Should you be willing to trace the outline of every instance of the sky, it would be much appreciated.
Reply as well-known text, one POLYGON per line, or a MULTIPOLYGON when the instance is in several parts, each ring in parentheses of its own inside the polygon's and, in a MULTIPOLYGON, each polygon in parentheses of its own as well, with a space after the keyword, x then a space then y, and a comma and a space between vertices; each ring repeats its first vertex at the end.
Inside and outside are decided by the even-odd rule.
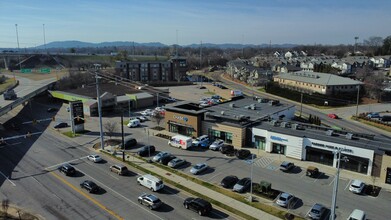
POLYGON ((17 48, 17 32, 20 48, 32 47, 43 45, 45 38, 46 43, 57 41, 75 40, 95 43, 117 41, 132 41, 140 43, 159 42, 169 45, 175 44, 184 45, 204 43, 270 44, 279 44, 288 43, 309 45, 320 44, 328 45, 349 44, 354 44, 354 38, 359 36, 358 43, 372 36, 379 36, 384 38, 391 35, 391 0, 232 0, 102 0, 0 0, 0 48, 17 48))

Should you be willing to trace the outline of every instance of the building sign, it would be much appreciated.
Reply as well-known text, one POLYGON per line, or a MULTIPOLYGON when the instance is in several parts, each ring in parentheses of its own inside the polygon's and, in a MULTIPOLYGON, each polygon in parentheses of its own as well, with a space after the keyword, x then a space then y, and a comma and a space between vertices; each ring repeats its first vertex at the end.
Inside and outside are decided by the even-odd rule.
POLYGON ((276 136, 271 136, 270 138, 275 141, 276 141, 285 142, 283 141, 288 142, 288 139, 283 138, 276 136))
POLYGON ((312 142, 312 145, 319 147, 328 149, 332 150, 336 150, 341 149, 342 152, 346 152, 351 153, 353 154, 353 150, 352 149, 348 149, 334 146, 330 145, 323 144, 315 142, 312 142))
POLYGON ((84 124, 84 120, 83 103, 81 101, 77 101, 75 102, 71 102, 71 106, 70 104, 71 109, 71 113, 74 125, 84 124))
POLYGON ((188 122, 188 118, 183 116, 181 116, 173 115, 173 117, 174 119, 186 122, 188 122))

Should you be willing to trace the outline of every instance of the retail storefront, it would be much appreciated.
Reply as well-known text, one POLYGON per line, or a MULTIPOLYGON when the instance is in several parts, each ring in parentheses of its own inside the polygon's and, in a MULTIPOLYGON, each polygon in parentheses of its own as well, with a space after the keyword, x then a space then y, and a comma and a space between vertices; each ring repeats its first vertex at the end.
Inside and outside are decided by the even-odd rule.
POLYGON ((203 121, 202 126, 203 134, 207 134, 213 139, 219 139, 224 140, 225 143, 230 144, 237 148, 242 148, 245 144, 245 139, 246 135, 245 128, 238 125, 230 124, 225 124, 213 122, 203 121))
POLYGON ((168 108, 166 108, 165 118, 166 122, 166 129, 171 132, 176 133, 195 138, 201 135, 201 124, 203 116, 203 113, 196 113, 192 114, 184 112, 172 111, 172 109, 168 108))
POLYGON ((253 128, 253 141, 256 146, 265 146, 263 150, 261 147, 258 148, 270 153, 282 154, 288 157, 303 160, 311 161, 330 166, 337 167, 337 160, 334 156, 334 152, 338 149, 342 149, 341 157, 346 156, 350 161, 346 163, 344 162, 339 166, 343 169, 352 171, 368 175, 371 175, 374 155, 374 150, 351 146, 344 144, 330 142, 306 137, 311 135, 310 134, 302 135, 299 133, 304 131, 292 131, 292 129, 282 128, 273 128, 275 130, 287 131, 293 134, 291 135, 284 134, 269 130, 272 128, 266 129, 264 125, 263 128, 257 127, 253 128))

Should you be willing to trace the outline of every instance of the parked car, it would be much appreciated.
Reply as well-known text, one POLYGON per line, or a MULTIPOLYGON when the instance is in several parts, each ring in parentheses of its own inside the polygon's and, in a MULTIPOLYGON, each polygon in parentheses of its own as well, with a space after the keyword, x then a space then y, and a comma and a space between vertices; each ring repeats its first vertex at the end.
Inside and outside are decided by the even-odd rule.
POLYGON ((135 146, 137 145, 137 141, 136 139, 131 137, 132 136, 127 136, 124 141, 125 149, 130 149, 130 148, 135 146))
POLYGON ((280 170, 284 172, 286 172, 290 171, 295 167, 294 163, 285 161, 280 165, 280 170))
POLYGON ((209 147, 210 150, 214 150, 215 151, 220 150, 220 148, 224 145, 224 141, 219 139, 217 140, 215 140, 209 147))
POLYGON ((366 215, 364 211, 357 209, 353 210, 352 212, 347 219, 348 220, 366 220, 366 215))
POLYGON ((234 152, 234 147, 231 145, 224 145, 220 148, 220 152, 223 154, 230 154, 234 152))
POLYGON ((308 166, 307 170, 306 171, 306 176, 313 177, 315 177, 319 175, 319 169, 313 166, 308 166))
POLYGON ((199 198, 191 198, 191 197, 185 199, 183 204, 186 209, 190 209, 198 213, 200 216, 205 215, 211 211, 212 209, 212 204, 207 201, 203 199, 199 198))
POLYGON ((224 177, 220 183, 221 186, 225 188, 232 188, 239 180, 237 176, 229 175, 231 176, 226 176, 225 179, 224 177))
POLYGON ((94 162, 95 163, 101 162, 103 160, 100 155, 89 155, 88 154, 87 159, 94 162))
POLYGON ((207 135, 203 135, 195 139, 192 143, 193 147, 194 146, 200 147, 201 145, 209 142, 209 137, 207 135))
POLYGON ((141 204, 146 206, 152 210, 155 209, 159 208, 162 204, 161 200, 156 196, 152 194, 142 193, 138 198, 138 202, 141 204))
POLYGON ((251 179, 249 178, 244 178, 240 179, 235 185, 234 184, 233 191, 237 192, 242 193, 248 190, 248 188, 250 188, 251 183, 251 179))
POLYGON ((309 213, 310 214, 308 214, 311 219, 317 219, 315 220, 321 219, 323 215, 326 210, 326 208, 322 205, 317 203, 315 204, 314 204, 309 213))
POLYGON ((335 114, 331 113, 331 114, 326 115, 330 118, 334 119, 338 119, 339 117, 335 114))
POLYGON ((174 168, 179 167, 187 163, 187 161, 183 159, 179 158, 175 158, 169 162, 168 165, 169 167, 174 168))
POLYGON ((194 174, 195 175, 196 175, 208 169, 208 165, 205 163, 201 163, 197 164, 190 169, 190 173, 194 174))
POLYGON ((165 157, 163 157, 161 158, 160 163, 164 165, 168 165, 168 163, 172 160, 176 158, 177 157, 173 155, 169 155, 165 157))
POLYGON ((110 166, 110 171, 118 174, 119 175, 126 175, 128 172, 128 170, 126 166, 122 165, 121 165, 117 164, 119 165, 114 165, 110 166))
POLYGON ((154 153, 156 151, 155 146, 151 145, 147 145, 145 146, 144 146, 138 151, 137 152, 138 155, 143 157, 145 156, 149 156, 149 155, 154 153))
POLYGON ((349 191, 350 191, 356 194, 360 194, 362 193, 365 186, 365 183, 359 180, 353 180, 350 185, 349 187, 349 191))
POLYGON ((366 117, 371 119, 376 118, 380 118, 380 116, 378 112, 372 112, 368 114, 367 115, 366 117))
POLYGON ((86 189, 87 191, 91 193, 95 193, 99 191, 100 189, 100 187, 96 184, 93 182, 89 180, 84 180, 86 181, 83 181, 80 185, 82 189, 86 189))
POLYGON ((151 116, 153 111, 154 110, 148 109, 145 110, 139 113, 143 116, 151 116))
POLYGON ((68 124, 65 122, 58 122, 60 123, 56 123, 54 126, 55 129, 64 128, 68 127, 68 124))
POLYGON ((248 158, 251 154, 251 152, 249 150, 245 149, 241 149, 237 151, 235 155, 238 159, 244 159, 248 158))
POLYGON ((127 127, 132 128, 138 127, 142 124, 140 124, 140 120, 138 119, 132 119, 132 121, 131 119, 127 125, 127 127))
POLYGON ((281 193, 278 197, 276 201, 277 204, 282 207, 285 207, 289 208, 289 207, 294 199, 295 198, 294 195, 287 193, 283 192, 285 193, 281 193))
POLYGON ((162 152, 164 151, 160 152, 156 155, 153 157, 152 161, 156 162, 160 162, 160 160, 164 157, 169 156, 167 155, 171 155, 171 153, 167 152, 162 152))
POLYGON ((58 168, 60 172, 66 175, 67 176, 72 176, 76 174, 76 169, 72 166, 69 164, 64 164, 62 165, 58 168))
POLYGON ((140 122, 144 122, 148 120, 145 116, 137 116, 136 119, 138 119, 140 122))

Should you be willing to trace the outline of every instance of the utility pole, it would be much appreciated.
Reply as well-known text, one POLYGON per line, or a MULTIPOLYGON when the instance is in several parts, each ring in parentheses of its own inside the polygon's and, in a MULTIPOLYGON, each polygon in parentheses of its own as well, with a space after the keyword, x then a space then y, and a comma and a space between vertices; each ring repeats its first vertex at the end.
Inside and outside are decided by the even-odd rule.
MULTIPOLYGON (((202 68, 202 42, 201 40, 200 49, 200 71, 202 68)), ((202 87, 203 77, 202 76, 204 75, 201 75, 201 85, 202 87)))
POLYGON ((101 101, 99 89, 99 79, 102 78, 98 76, 97 67, 98 69, 99 64, 94 64, 95 68, 96 87, 97 91, 98 110, 99 119, 100 131, 101 149, 104 150, 104 138, 103 134, 102 119, 101 101))
POLYGON ((159 93, 157 93, 157 107, 159 107, 159 93))
POLYGON ((122 144, 122 149, 123 147, 122 156, 122 160, 125 161, 125 150, 124 137, 124 133, 123 118, 124 111, 125 110, 121 109, 121 128, 122 144))
POLYGON ((356 110, 356 117, 358 117, 358 111, 359 101, 359 97, 360 85, 358 85, 357 88, 357 95, 356 110))
POLYGON ((253 185, 252 187, 253 183, 253 170, 254 158, 254 154, 252 154, 251 166, 250 177, 250 184, 251 182, 250 187, 250 192, 249 201, 252 202, 253 200, 252 194, 253 190, 253 185))
POLYGON ((43 24, 43 30, 44 44, 45 51, 47 54, 46 42, 45 29, 45 24, 43 24))
POLYGON ((21 71, 21 67, 20 54, 20 50, 19 52, 20 48, 18 34, 18 26, 19 25, 15 24, 16 32, 17 41, 18 51, 18 60, 20 69, 21 71))

